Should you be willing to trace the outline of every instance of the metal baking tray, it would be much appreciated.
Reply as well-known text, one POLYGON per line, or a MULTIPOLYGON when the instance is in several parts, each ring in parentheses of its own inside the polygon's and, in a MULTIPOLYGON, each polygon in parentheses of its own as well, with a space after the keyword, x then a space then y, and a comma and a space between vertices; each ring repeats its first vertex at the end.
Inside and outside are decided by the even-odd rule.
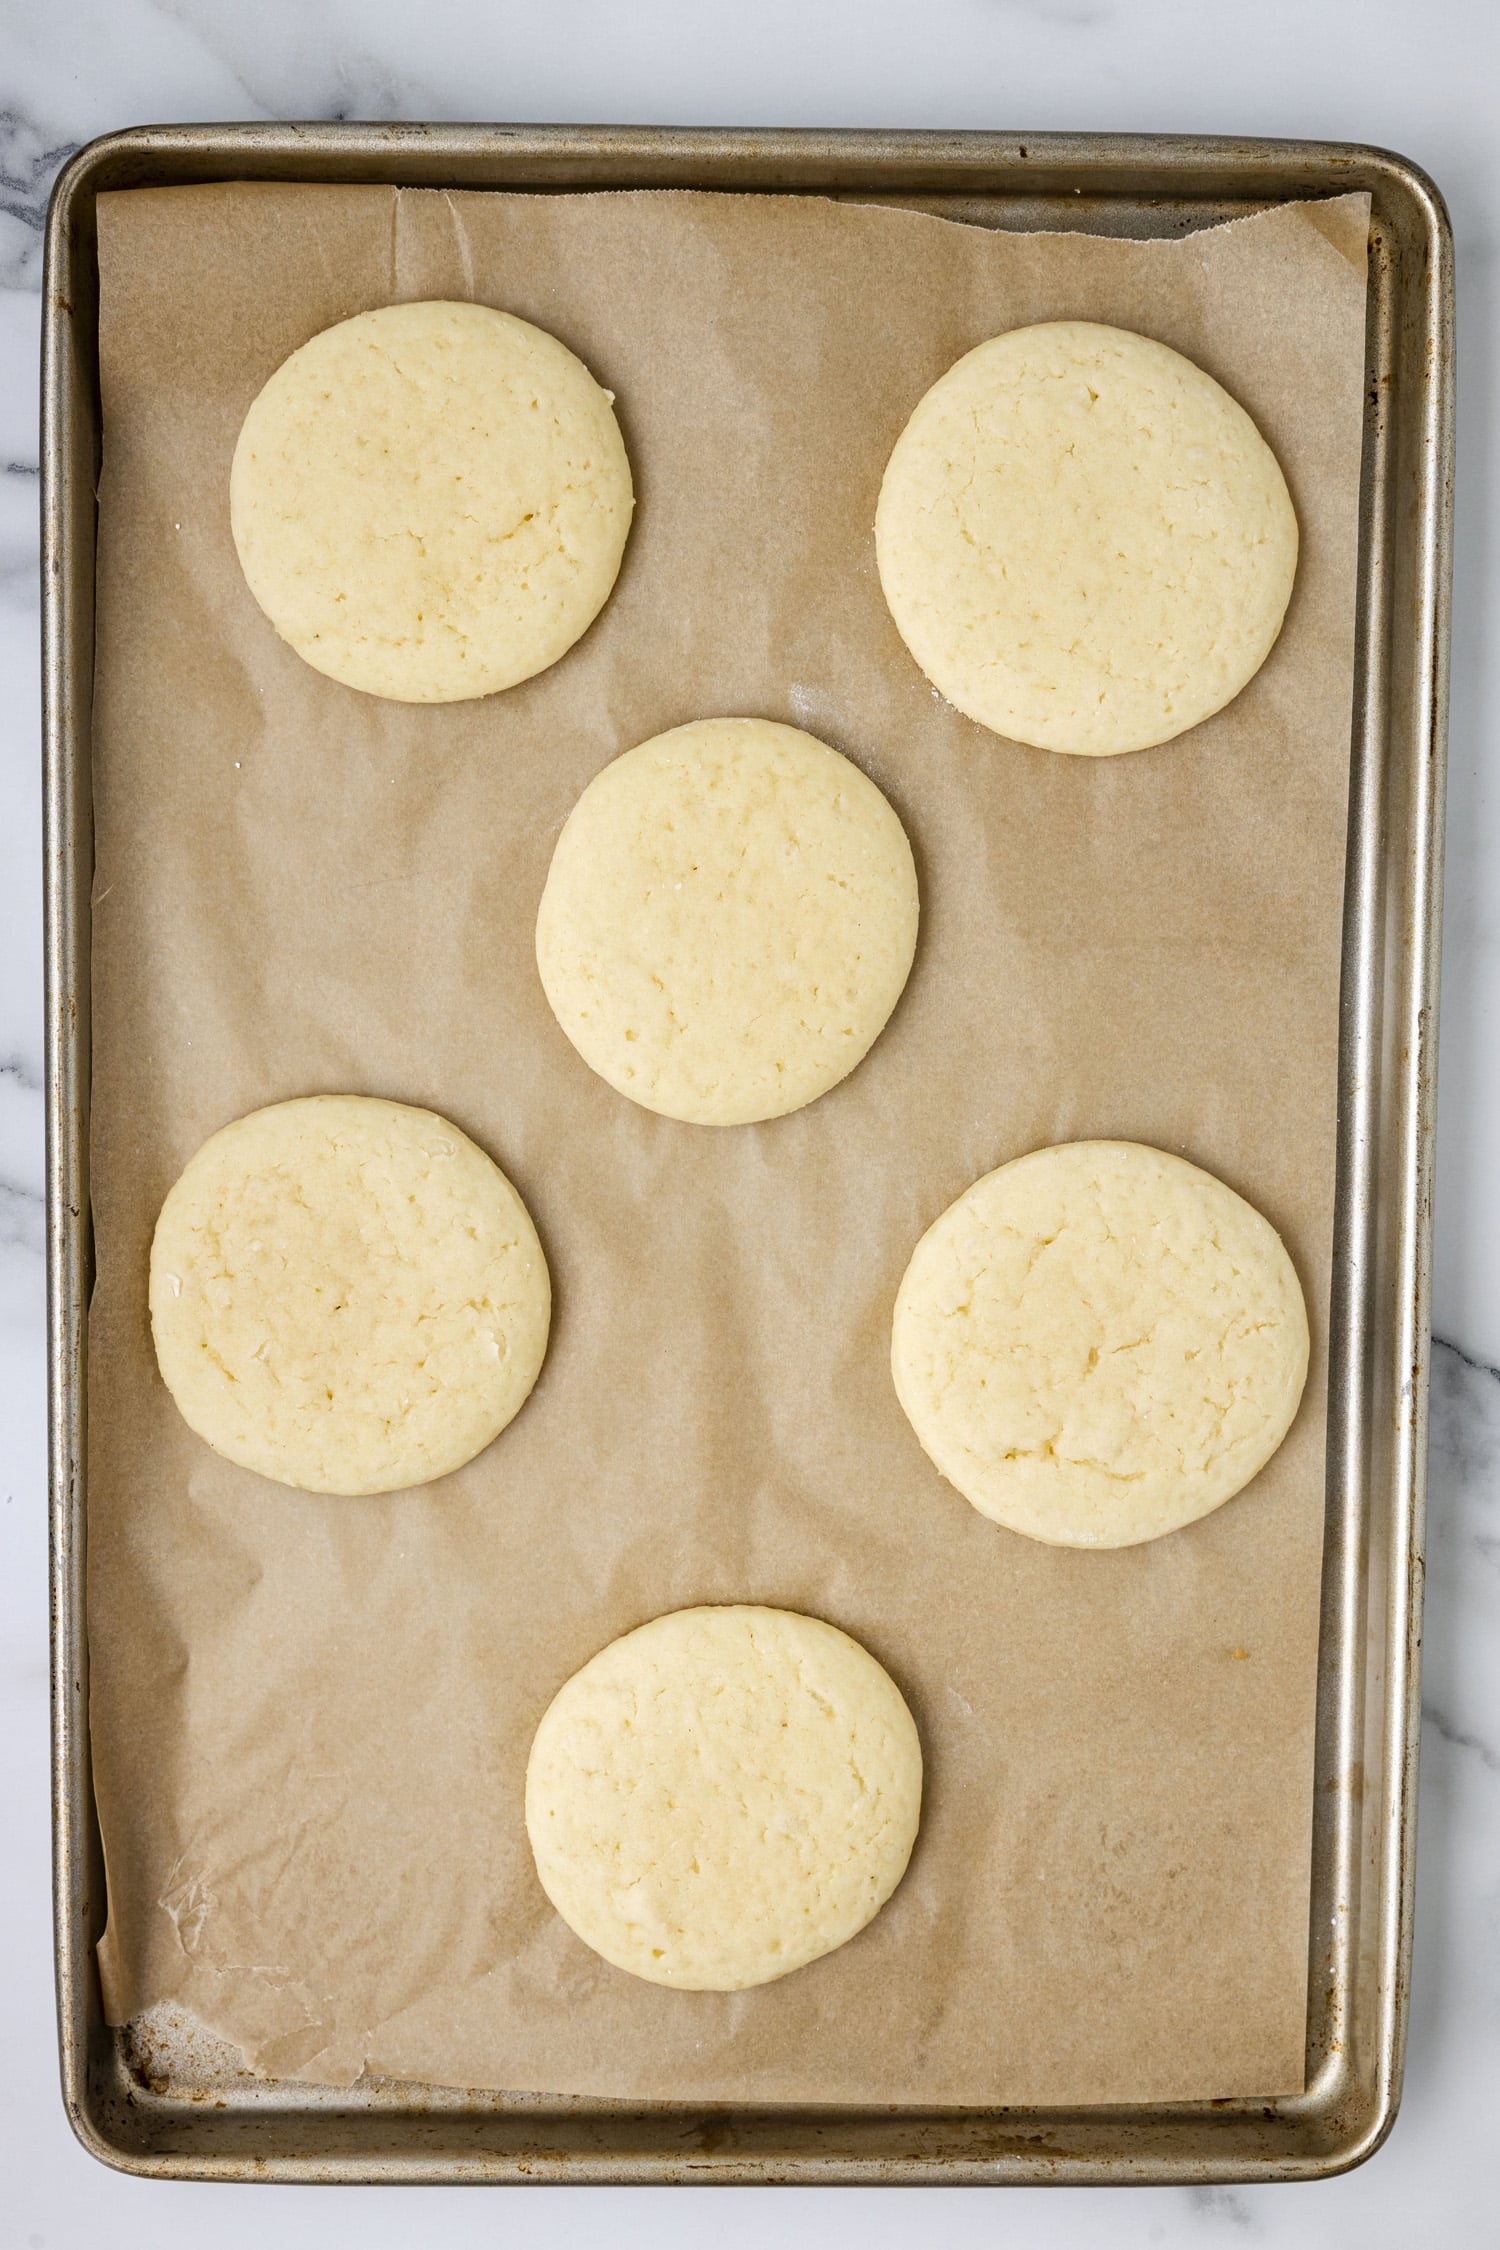
POLYGON ((126 2172, 200 2178, 431 2182, 1173 2183, 1312 2178, 1342 2171, 1379 2147, 1397 2112, 1410 1970, 1429 1329, 1429 1266, 1453 432, 1453 246, 1441 197, 1404 159, 1368 146, 1146 136, 328 124, 142 128, 96 141, 60 175, 48 215, 42 396, 55 1943, 63 2093, 70 2120, 86 2148, 126 2172), (1171 237, 1285 199, 1368 189, 1372 196, 1367 386, 1340 1056, 1340 1116, 1305 2093, 1163 2106, 915 2109, 668 2105, 362 2083, 345 2092, 250 2078, 189 2060, 190 2042, 126 2036, 103 2023, 94 1950, 106 1913, 102 1856, 89 1776, 85 1380, 92 1258, 88 1150, 94 506, 100 447, 95 198, 108 189, 254 178, 559 191, 683 186, 893 200, 991 226, 1171 237))

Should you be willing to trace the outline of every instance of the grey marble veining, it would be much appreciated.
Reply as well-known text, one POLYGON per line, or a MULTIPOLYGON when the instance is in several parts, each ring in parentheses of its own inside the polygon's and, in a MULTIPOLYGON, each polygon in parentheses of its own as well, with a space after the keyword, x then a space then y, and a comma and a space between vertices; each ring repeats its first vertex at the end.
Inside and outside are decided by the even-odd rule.
POLYGON ((197 2242, 286 2245, 593 2241, 690 2243, 707 2227, 727 2245, 759 2241, 771 2225, 790 2241, 1171 2245, 1232 2241, 1479 2250, 1500 2239, 1500 2186, 1489 2151, 1500 2054, 1500 1176, 1500 661, 1487 619, 1500 575, 1494 460, 1500 412, 1495 283, 1500 183, 1500 14, 1489 0, 1276 0, 1219 8, 1178 0, 765 0, 424 0, 0 0, 0 1621, 0 1930, 0 2017, 7 2029, 7 2097, 0 2105, 0 2244, 33 2250, 197 2242), (260 116, 1027 126, 1287 133, 1376 140, 1425 162, 1450 197, 1461 256, 1461 439, 1437 1269, 1417 1951, 1406 2103, 1389 2148, 1349 2179, 1307 2189, 891 2195, 687 2191, 510 2195, 499 2212, 485 2195, 151 2187, 106 2175, 71 2143, 55 2092, 46 1891, 46 1645, 43 1397, 36 362, 43 211, 56 168, 75 145, 113 126, 153 121, 260 116))

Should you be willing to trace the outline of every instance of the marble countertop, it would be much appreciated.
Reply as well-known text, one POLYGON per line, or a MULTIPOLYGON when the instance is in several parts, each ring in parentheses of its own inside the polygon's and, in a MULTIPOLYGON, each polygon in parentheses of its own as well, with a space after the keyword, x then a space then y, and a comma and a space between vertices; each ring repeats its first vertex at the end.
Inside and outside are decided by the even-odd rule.
POLYGON ((1481 2245, 1500 2229, 1488 2138, 1500 2075, 1500 1171, 1491 1160, 1500 1125, 1500 651, 1481 620, 1500 590, 1496 254, 1500 233, 1500 14, 1490 0, 1262 0, 1241 9, 1184 0, 587 0, 116 0, 0 0, 0 1471, 0 1928, 0 2019, 7 2029, 7 2099, 0 2106, 0 2250, 144 2249, 208 2238, 225 2250, 273 2236, 281 2246, 488 2242, 689 2244, 707 2224, 727 2246, 757 2240, 768 2225, 798 2245, 834 2234, 864 2244, 1166 2245, 1259 2239, 1281 2245, 1481 2245), (1416 1962, 1404 2110, 1387 2148, 1353 2176, 1319 2186, 1197 2190, 854 2191, 565 2190, 493 2200, 473 2191, 265 2190, 124 2181, 90 2162, 69 2136, 56 2089, 48 1906, 36 364, 43 211, 56 168, 74 146, 106 130, 147 121, 305 117, 1135 129, 1348 138, 1395 147, 1429 169, 1448 198, 1459 246, 1460 422, 1426 1639, 1416 1962))

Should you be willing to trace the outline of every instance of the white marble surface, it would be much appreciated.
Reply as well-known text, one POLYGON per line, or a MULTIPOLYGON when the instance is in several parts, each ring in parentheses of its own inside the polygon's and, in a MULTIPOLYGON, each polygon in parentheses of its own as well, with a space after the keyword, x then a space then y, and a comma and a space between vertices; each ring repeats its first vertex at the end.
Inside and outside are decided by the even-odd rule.
POLYGON ((1260 2239, 1277 2245, 1476 2246, 1500 2240, 1500 2186, 1490 2149, 1500 2054, 1500 1167, 1500 638, 1482 622, 1500 595, 1496 253, 1500 203, 1500 11, 1493 0, 787 0, 138 0, 0 0, 0 1491, 0 1904, 4 2098, 0 2100, 0 2250, 144 2250, 208 2239, 218 2245, 434 2244, 691 2243, 705 2226, 733 2246, 775 2227, 786 2241, 1177 2245, 1260 2239), (553 2191, 494 2199, 476 2191, 271 2190, 139 2183, 105 2173, 71 2142, 56 2093, 48 1915, 42 1279, 35 367, 42 211, 55 167, 69 148, 106 129, 146 121, 327 116, 1187 130, 1373 139, 1426 164, 1448 196, 1458 234, 1461 296, 1461 434, 1438 1219, 1437 1316, 1417 1958, 1406 2103, 1392 2141, 1369 2167, 1324 2186, 1209 2191, 553 2191))

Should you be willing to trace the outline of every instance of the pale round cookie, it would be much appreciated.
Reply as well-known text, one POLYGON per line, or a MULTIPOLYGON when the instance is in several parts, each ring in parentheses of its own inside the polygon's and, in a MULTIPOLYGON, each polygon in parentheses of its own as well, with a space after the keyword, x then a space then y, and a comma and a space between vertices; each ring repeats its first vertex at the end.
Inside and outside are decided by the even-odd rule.
POLYGON ((1204 1516, 1245 1487, 1276 1450, 1294 1419, 1307 1374, 1309 1341, 1305 1303, 1291 1260, 1271 1225, 1226 1185, 1180 1158, 1131 1142, 1084 1142, 1040 1149, 981 1178, 940 1217, 917 1245, 899 1290, 893 1323, 892 1368, 898 1398, 933 1464, 978 1510, 1011 1529, 1057 1546, 1118 1547, 1150 1540, 1204 1516))
POLYGON ((418 704, 468 699, 509 687, 549 667, 580 638, 604 604, 616 579, 634 507, 630 469, 610 397, 562 342, 525 321, 482 304, 434 302, 394 305, 360 314, 316 335, 279 366, 251 405, 235 448, 229 486, 232 533, 250 590, 279 634, 314 668, 360 691, 418 704))
POLYGON ((922 1763, 917 1731, 899 1690, 878 1662, 844 1632, 806 1615, 747 1605, 687 1609, 660 1617, 608 1645, 562 1686, 538 1726, 527 1765, 525 1817, 541 1885, 568 1926, 606 1961, 643 1979, 688 1990, 735 1990, 774 1981, 848 1941, 872 1919, 900 1882, 914 1844, 920 1810, 922 1763))
POLYGON ((878 788, 851 761, 798 729, 756 718, 692 721, 615 758, 585 789, 558 838, 537 918, 536 949, 541 981, 558 1022, 583 1059, 614 1088, 650 1110, 687 1122, 724 1126, 778 1117, 814 1101, 858 1065, 884 1026, 906 982, 917 938, 918 894, 911 850, 900 821, 878 788))
POLYGON ((1299 543, 1296 518, 1281 468, 1249 416, 1210 376, 1172 349, 1136 333, 1070 320, 1018 329, 986 341, 957 362, 921 399, 889 458, 874 528, 880 578, 896 627, 927 678, 960 711, 1000 735, 1038 748, 1092 755, 1126 752, 1169 741, 1229 703, 1259 669, 1277 638, 1291 593, 1299 543))
POLYGON ((518 1411, 535 1383, 545 1351, 550 1315, 549 1271, 522 1200, 489 1157, 454 1126, 428 1111, 361 1096, 322 1096, 288 1101, 244 1116, 213 1135, 193 1156, 164 1203, 151 1249, 148 1301, 160 1371, 186 1422, 220 1454, 275 1481, 317 1493, 368 1494, 425 1483, 461 1466, 488 1445, 518 1411))

